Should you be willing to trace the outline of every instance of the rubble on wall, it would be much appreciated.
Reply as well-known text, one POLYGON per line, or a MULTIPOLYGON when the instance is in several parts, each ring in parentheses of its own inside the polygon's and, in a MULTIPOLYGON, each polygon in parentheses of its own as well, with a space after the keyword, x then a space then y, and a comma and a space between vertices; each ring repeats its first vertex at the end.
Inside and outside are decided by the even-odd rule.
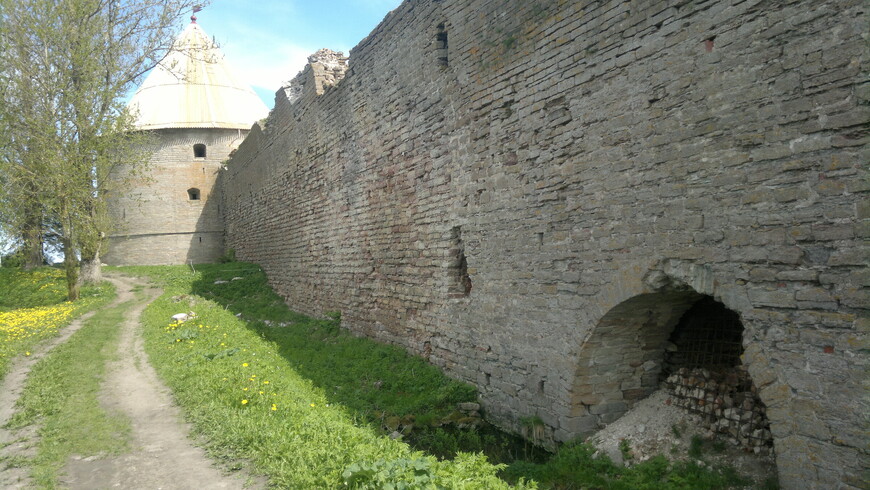
POLYGON ((321 95, 327 87, 336 85, 346 74, 348 67, 348 58, 343 53, 324 48, 319 50, 308 57, 308 65, 292 79, 281 85, 288 100, 292 104, 302 95, 305 82, 309 74, 313 75, 316 95, 321 95))
POLYGON ((704 426, 735 445, 760 454, 768 454, 774 444, 766 415, 766 408, 760 399, 747 371, 741 366, 725 370, 710 370, 702 368, 681 368, 675 373, 669 376, 664 383, 667 390, 673 397, 675 405, 702 416, 704 426))

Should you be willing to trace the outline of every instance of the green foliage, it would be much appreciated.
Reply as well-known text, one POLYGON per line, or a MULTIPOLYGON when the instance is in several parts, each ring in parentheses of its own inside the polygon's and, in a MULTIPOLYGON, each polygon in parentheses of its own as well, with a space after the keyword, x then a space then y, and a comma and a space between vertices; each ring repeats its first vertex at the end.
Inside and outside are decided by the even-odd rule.
POLYGON ((2 256, 0 259, 0 265, 3 268, 18 268, 24 266, 25 262, 24 249, 20 248, 13 252, 2 256))
POLYGON ((508 481, 514 481, 521 477, 532 478, 539 482, 540 488, 575 489, 583 489, 587 488, 621 490, 670 490, 721 489, 739 487, 747 483, 736 475, 731 468, 712 469, 708 467, 703 467, 693 462, 670 462, 662 455, 629 467, 616 466, 606 455, 595 455, 595 448, 586 444, 570 444, 563 446, 546 464, 532 464, 521 460, 510 465, 501 474, 508 481))
POLYGON ((59 304, 66 300, 66 288, 63 279, 62 271, 48 267, 27 271, 5 267, 0 269, 0 284, 3 284, 0 296, 0 309, 6 309, 29 308, 59 304))
POLYGON ((631 453, 630 441, 627 437, 619 441, 618 445, 620 452, 622 456, 625 461, 631 461, 634 457, 632 451, 631 453))
POLYGON ((198 332, 194 330, 190 329, 183 329, 176 332, 175 336, 176 338, 176 342, 183 341, 187 341, 195 339, 199 336, 198 332))
POLYGON ((53 488, 56 484, 57 473, 71 455, 89 456, 119 453, 127 447, 130 429, 128 420, 118 415, 107 413, 97 399, 107 360, 115 353, 119 333, 118 326, 128 305, 124 304, 98 312, 65 343, 59 346, 33 368, 18 404, 18 410, 9 423, 15 428, 39 423, 39 443, 36 456, 29 462, 35 482, 41 487, 53 488))
POLYGON ((450 459, 463 452, 473 452, 482 451, 491 462, 500 464, 505 463, 512 463, 518 460, 528 460, 532 462, 544 462, 550 457, 550 453, 517 436, 503 432, 492 426, 485 424, 477 428, 460 428, 451 425, 443 426, 427 426, 426 417, 417 417, 414 421, 414 429, 403 439, 411 445, 441 459, 450 459))
POLYGON ((703 438, 699 435, 696 434, 692 436, 690 444, 688 451, 689 456, 696 458, 700 458, 702 454, 703 445, 704 443, 703 438))
POLYGON ((235 251, 234 249, 230 248, 225 251, 225 252, 219 259, 220 264, 221 263, 229 263, 236 262, 235 251))
POLYGON ((27 247, 34 249, 51 224, 59 234, 63 248, 69 300, 78 299, 78 255, 88 262, 96 259, 109 226, 105 195, 133 182, 149 159, 153 146, 145 144, 150 136, 134 127, 135 116, 126 107, 127 93, 140 82, 142 74, 161 60, 171 45, 175 26, 193 4, 193 0, 118 0, 104 3, 90 0, 19 0, 0 3, 0 139, 0 213, 9 232, 24 237, 27 247))
POLYGON ((107 283, 83 288, 80 299, 71 303, 65 301, 66 289, 62 272, 52 268, 45 267, 29 271, 14 269, 0 268, 0 284, 3 284, 0 294, 0 377, 5 374, 11 359, 18 355, 26 355, 41 341, 57 334, 58 330, 80 315, 105 303, 113 296, 113 287, 107 283))
POLYGON ((442 488, 506 488, 506 484, 495 475, 500 467, 489 464, 484 456, 459 454, 453 461, 442 461, 415 451, 402 442, 388 438, 374 423, 387 414, 440 413, 450 410, 459 401, 474 400, 474 389, 444 377, 438 370, 396 348, 352 336, 340 328, 338 314, 325 319, 311 319, 287 310, 280 298, 266 285, 264 273, 253 264, 234 263, 198 266, 194 274, 184 267, 124 268, 127 273, 147 274, 164 286, 165 293, 144 311, 146 350, 160 376, 169 384, 196 431, 207 438, 206 445, 211 454, 226 461, 247 460, 270 478, 270 484, 282 488, 337 488, 350 478, 361 488, 382 488, 381 483, 416 489, 424 480, 442 488), (172 314, 193 310, 198 315, 179 326, 170 321, 172 314))
POLYGON ((431 487, 435 488, 435 479, 432 474, 432 461, 426 458, 410 459, 403 458, 391 461, 378 460, 373 463, 355 463, 351 465, 343 472, 344 484, 350 488, 378 490, 398 490, 415 489, 431 487))
MULTIPOLYGON (((692 463, 671 463, 662 456, 624 469, 585 444, 568 444, 548 459, 489 428, 460 430, 442 423, 458 402, 475 400, 473 387, 447 379, 437 369, 397 348, 354 336, 340 328, 340 314, 333 314, 321 319, 308 318, 288 310, 281 299, 266 284, 265 274, 254 264, 236 263, 198 266, 194 274, 184 267, 123 268, 128 273, 146 274, 164 285, 166 293, 144 312, 146 348, 159 373, 170 386, 212 454, 232 462, 244 458, 270 477, 270 484, 284 488, 438 488, 505 488, 505 481, 530 489, 538 482, 541 488, 662 489, 729 488, 739 481, 732 472, 701 467, 692 463), (416 452, 403 442, 386 437, 380 427, 388 421, 403 420, 415 427, 404 439, 429 453, 416 452), (179 327, 169 325, 172 314, 194 310, 198 316, 179 327), (190 341, 177 341, 180 330, 191 330, 199 335, 190 341), (479 451, 486 449, 508 465, 495 465, 479 451)), ((533 428, 544 421, 530 416, 523 421, 533 428)))

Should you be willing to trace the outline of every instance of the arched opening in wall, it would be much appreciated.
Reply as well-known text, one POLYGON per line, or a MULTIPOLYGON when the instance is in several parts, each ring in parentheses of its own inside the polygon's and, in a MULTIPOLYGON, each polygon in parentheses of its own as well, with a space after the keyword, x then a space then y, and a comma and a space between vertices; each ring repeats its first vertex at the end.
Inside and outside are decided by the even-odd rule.
POLYGON ((205 158, 206 156, 206 145, 204 144, 194 144, 193 147, 194 157, 197 158, 205 158))
POLYGON ((710 297, 685 288, 635 296, 615 306, 603 316, 582 346, 572 391, 572 413, 575 425, 590 433, 619 419, 643 399, 660 390, 675 405, 697 416, 698 431, 712 431, 723 439, 747 450, 766 453, 773 445, 764 405, 759 399, 748 372, 741 363, 743 328, 738 314, 710 297))
POLYGON ((200 200, 200 190, 196 188, 191 188, 187 190, 189 200, 193 201, 200 200))
POLYGON ((768 452, 773 445, 766 409, 760 398, 749 374, 741 360, 743 327, 738 314, 708 296, 695 303, 681 318, 666 343, 663 370, 664 385, 676 405, 701 416, 708 429, 737 446, 758 452, 768 452))

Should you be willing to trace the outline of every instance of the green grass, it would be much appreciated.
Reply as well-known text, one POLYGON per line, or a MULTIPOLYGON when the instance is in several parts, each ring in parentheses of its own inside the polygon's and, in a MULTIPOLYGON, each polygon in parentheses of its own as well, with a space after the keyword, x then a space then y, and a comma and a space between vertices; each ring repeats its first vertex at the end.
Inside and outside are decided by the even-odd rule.
POLYGON ((7 310, 13 309, 55 305, 66 301, 66 283, 62 270, 46 267, 42 267, 31 271, 15 268, 0 268, 0 284, 4 284, 0 296, 0 309, 7 310))
POLYGON ((338 318, 312 319, 288 310, 281 299, 266 284, 266 277, 256 265, 240 263, 198 265, 194 274, 186 267, 141 267, 121 269, 128 274, 148 275, 164 286, 166 293, 145 311, 146 347, 159 374, 165 379, 212 454, 228 461, 248 459, 278 487, 301 488, 336 488, 346 482, 352 488, 384 488, 387 483, 405 482, 413 489, 435 484, 448 488, 501 488, 508 482, 522 486, 527 479, 540 481, 540 488, 664 489, 727 488, 743 483, 732 471, 657 458, 626 468, 617 466, 605 457, 593 457, 594 449, 584 444, 565 445, 556 455, 548 455, 491 427, 461 430, 452 425, 440 426, 453 415, 456 402, 475 400, 475 389, 447 378, 434 367, 400 349, 353 336, 339 327, 338 318), (397 423, 414 427, 406 439, 414 448, 384 436, 397 423), (199 316, 179 326, 169 325, 172 314, 193 311, 199 316), (485 451, 491 459, 467 454, 485 451), (506 462, 510 465, 491 465, 488 461, 506 462))
POLYGON ((18 410, 8 425, 14 429, 38 423, 39 442, 36 456, 28 462, 35 483, 42 488, 55 488, 59 470, 71 455, 89 456, 120 453, 128 446, 130 423, 122 416, 107 412, 101 408, 98 397, 107 362, 116 355, 120 323, 128 303, 99 311, 65 343, 55 348, 32 369, 18 404, 18 410))
POLYGON ((265 278, 256 266, 238 263, 198 267, 195 275, 185 268, 123 268, 125 273, 146 273, 163 284, 166 292, 143 312, 146 349, 157 372, 173 390, 176 398, 212 455, 229 462, 245 459, 270 478, 270 484, 280 488, 338 488, 348 482, 351 488, 383 488, 386 482, 403 481, 413 486, 425 482, 448 488, 507 488, 507 484, 495 476, 499 467, 489 464, 483 455, 459 454, 453 461, 440 461, 383 434, 371 421, 374 412, 410 413, 416 410, 448 411, 456 401, 473 397, 473 389, 442 377, 436 369, 393 348, 356 338, 338 329, 335 319, 309 319, 289 311, 265 283, 265 278), (195 311, 198 317, 178 326, 169 322, 173 313, 195 311), (365 366, 353 365, 332 357, 332 353, 367 359, 365 366), (269 327, 262 321, 293 323, 285 327, 269 327), (422 388, 405 378, 420 377, 422 388), (338 378, 325 376, 321 371, 331 371, 338 378), (216 279, 228 280, 226 284, 214 285, 216 279))
POLYGON ((603 455, 595 456, 595 449, 587 444, 569 444, 562 447, 550 460, 543 464, 536 464, 525 461, 517 461, 504 470, 503 475, 509 482, 521 477, 532 478, 540 483, 540 488, 571 489, 644 490, 672 490, 723 489, 743 486, 746 482, 742 479, 730 468, 715 468, 703 467, 693 462, 678 461, 672 462, 661 455, 629 467, 616 466, 610 459, 603 455))
POLYGON ((11 268, 0 268, 0 331, 0 377, 4 376, 9 368, 9 364, 15 356, 28 354, 41 341, 57 334, 58 330, 80 315, 104 304, 114 295, 112 286, 106 283, 96 286, 83 287, 79 301, 71 303, 66 301, 66 283, 62 270, 46 267, 30 271, 11 268))

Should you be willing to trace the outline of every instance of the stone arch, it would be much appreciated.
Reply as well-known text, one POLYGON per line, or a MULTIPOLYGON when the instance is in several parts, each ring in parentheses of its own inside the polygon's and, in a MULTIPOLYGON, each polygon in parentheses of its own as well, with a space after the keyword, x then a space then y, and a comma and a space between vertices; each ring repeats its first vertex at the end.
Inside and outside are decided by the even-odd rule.
MULTIPOLYGON (((738 283, 723 283, 716 280, 710 268, 682 261, 669 260, 650 268, 637 266, 624 270, 601 294, 598 304, 603 312, 583 340, 578 356, 577 366, 571 390, 571 419, 575 427, 574 435, 586 435, 620 417, 636 403, 660 387, 668 340, 681 318, 695 305, 706 301, 719 303, 739 317, 742 325, 742 344, 745 350, 756 336, 751 323, 745 320, 752 315, 751 303, 738 283)), ((753 376, 770 367, 760 365, 759 356, 744 355, 743 364, 753 376)), ((771 426, 785 422, 769 417, 771 426)))
POLYGON ((611 308, 599 321, 590 335, 583 344, 579 356, 572 401, 575 411, 580 411, 594 420, 596 426, 601 427, 619 418, 637 402, 655 391, 659 385, 666 342, 680 318, 690 307, 705 296, 690 289, 682 289, 640 294, 632 297, 611 308))

